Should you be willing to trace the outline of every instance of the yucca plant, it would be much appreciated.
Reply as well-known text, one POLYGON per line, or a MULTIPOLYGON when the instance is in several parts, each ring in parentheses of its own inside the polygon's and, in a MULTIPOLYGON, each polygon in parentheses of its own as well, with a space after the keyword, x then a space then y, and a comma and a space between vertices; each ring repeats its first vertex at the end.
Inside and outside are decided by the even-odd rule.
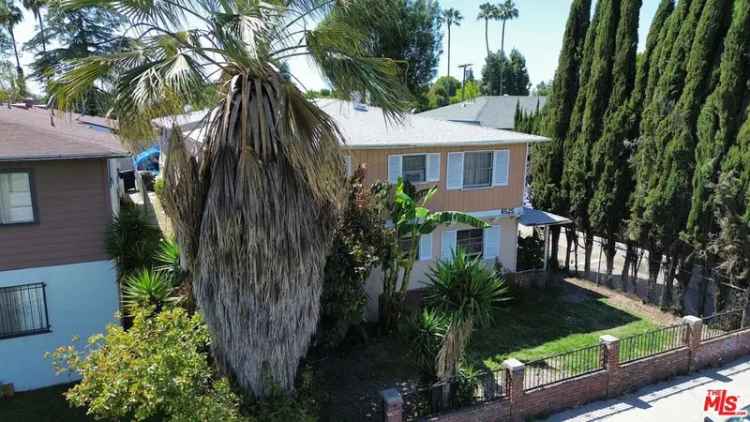
POLYGON ((458 365, 462 359, 475 325, 481 326, 491 322, 493 313, 500 304, 509 299, 507 287, 502 277, 492 268, 483 263, 479 257, 470 257, 460 248, 453 253, 451 260, 439 260, 430 271, 424 300, 427 307, 447 317, 449 324, 436 360, 436 373, 439 379, 447 379, 455 376, 458 365))
MULTIPOLYGON (((382 108, 388 118, 396 118, 409 107, 398 62, 372 55, 368 48, 369 35, 354 23, 368 17, 353 17, 348 4, 359 0, 148 0, 63 0, 66 8, 98 7, 117 10, 128 18, 134 39, 121 51, 105 56, 92 56, 79 61, 53 84, 53 102, 68 110, 90 87, 110 76, 114 95, 112 115, 118 117, 120 135, 126 139, 153 139, 152 118, 183 112, 185 105, 202 101, 202 94, 215 88, 216 101, 204 120, 204 141, 197 158, 185 150, 180 132, 175 129, 166 153, 164 208, 170 216, 197 302, 212 335, 212 353, 219 368, 249 393, 264 397, 269 391, 268 379, 286 391, 292 390, 300 358, 305 354, 318 322, 323 267, 334 235, 341 190, 343 162, 338 151, 342 136, 331 118, 301 92, 285 62, 294 57, 307 57, 340 97, 349 98, 355 93, 366 93, 371 103, 382 108)), ((372 19, 385 19, 395 11, 375 5, 358 13, 372 13, 372 19)))
POLYGON ((118 276, 121 280, 142 268, 150 268, 153 264, 155 254, 159 247, 161 232, 158 227, 152 224, 145 213, 136 207, 122 207, 119 214, 108 227, 105 238, 105 250, 115 263, 118 272, 118 276))
POLYGON ((443 340, 450 322, 446 315, 429 308, 425 308, 420 312, 411 317, 408 322, 406 333, 409 340, 409 352, 420 371, 430 378, 435 378, 435 363, 437 355, 441 348, 443 340))
POLYGON ((180 250, 178 245, 174 239, 162 239, 158 250, 155 259, 157 265, 155 267, 156 270, 165 274, 171 279, 174 286, 178 286, 181 282, 183 278, 183 273, 180 260, 180 250))
POLYGON ((164 305, 175 302, 179 299, 173 296, 174 289, 171 278, 163 272, 146 269, 142 270, 127 277, 124 282, 123 297, 123 302, 130 315, 133 315, 136 309, 143 308, 154 307, 156 313, 160 312, 164 305))

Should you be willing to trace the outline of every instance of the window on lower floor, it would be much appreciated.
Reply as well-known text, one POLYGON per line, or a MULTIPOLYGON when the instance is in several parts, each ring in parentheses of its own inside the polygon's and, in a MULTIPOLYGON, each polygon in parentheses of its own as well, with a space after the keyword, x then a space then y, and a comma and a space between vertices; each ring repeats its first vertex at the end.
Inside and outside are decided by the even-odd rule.
POLYGON ((27 223, 31 223, 35 222, 35 216, 33 202, 31 176, 30 172, 19 171, 15 172, 0 172, 0 225, 27 223))
POLYGON ((49 332, 50 328, 47 312, 46 295, 44 282, 0 288, 0 339, 49 332))
POLYGON ((484 229, 471 229, 469 230, 458 230, 456 236, 456 243, 457 247, 463 250, 469 257, 481 257, 483 254, 484 229))

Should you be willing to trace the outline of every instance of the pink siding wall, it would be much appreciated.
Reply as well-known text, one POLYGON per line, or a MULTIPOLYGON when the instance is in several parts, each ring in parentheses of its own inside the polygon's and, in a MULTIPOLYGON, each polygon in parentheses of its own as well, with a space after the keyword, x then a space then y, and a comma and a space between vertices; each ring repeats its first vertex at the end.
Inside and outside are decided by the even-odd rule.
POLYGON ((95 261, 109 259, 104 251, 104 240, 107 225, 113 220, 108 189, 108 178, 106 160, 77 160, 0 163, 0 170, 21 169, 32 171, 38 217, 38 223, 26 225, 0 226, 0 271, 15 269, 95 261))

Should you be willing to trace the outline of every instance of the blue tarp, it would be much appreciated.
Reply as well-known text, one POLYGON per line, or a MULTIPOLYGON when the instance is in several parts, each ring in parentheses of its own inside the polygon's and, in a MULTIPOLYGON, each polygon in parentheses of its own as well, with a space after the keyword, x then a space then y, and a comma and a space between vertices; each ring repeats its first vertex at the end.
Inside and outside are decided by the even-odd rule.
POLYGON ((133 159, 135 169, 141 171, 146 171, 159 172, 159 164, 160 150, 158 146, 153 146, 136 155, 133 159))

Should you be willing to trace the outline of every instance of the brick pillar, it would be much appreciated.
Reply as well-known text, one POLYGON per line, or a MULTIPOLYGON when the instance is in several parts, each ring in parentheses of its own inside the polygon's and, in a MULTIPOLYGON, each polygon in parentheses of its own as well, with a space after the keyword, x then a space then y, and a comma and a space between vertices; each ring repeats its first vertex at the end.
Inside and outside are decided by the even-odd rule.
POLYGON ((687 326, 685 343, 689 349, 689 362, 688 371, 691 372, 697 369, 697 353, 701 343, 703 324, 702 319, 694 316, 685 316, 682 320, 687 326))
POLYGON ((383 422, 403 422, 403 398, 397 389, 393 388, 382 391, 381 395, 383 403, 383 422))
POLYGON ((607 372, 608 381, 607 396, 610 397, 617 397, 621 392, 619 386, 619 372, 620 368, 619 357, 619 348, 620 342, 618 338, 610 335, 600 336, 599 341, 603 351, 603 363, 604 367, 607 372))
POLYGON ((513 421, 522 420, 523 416, 522 403, 524 395, 524 371, 525 365, 516 359, 506 359, 502 364, 506 371, 508 392, 506 396, 510 399, 511 417, 513 421))

